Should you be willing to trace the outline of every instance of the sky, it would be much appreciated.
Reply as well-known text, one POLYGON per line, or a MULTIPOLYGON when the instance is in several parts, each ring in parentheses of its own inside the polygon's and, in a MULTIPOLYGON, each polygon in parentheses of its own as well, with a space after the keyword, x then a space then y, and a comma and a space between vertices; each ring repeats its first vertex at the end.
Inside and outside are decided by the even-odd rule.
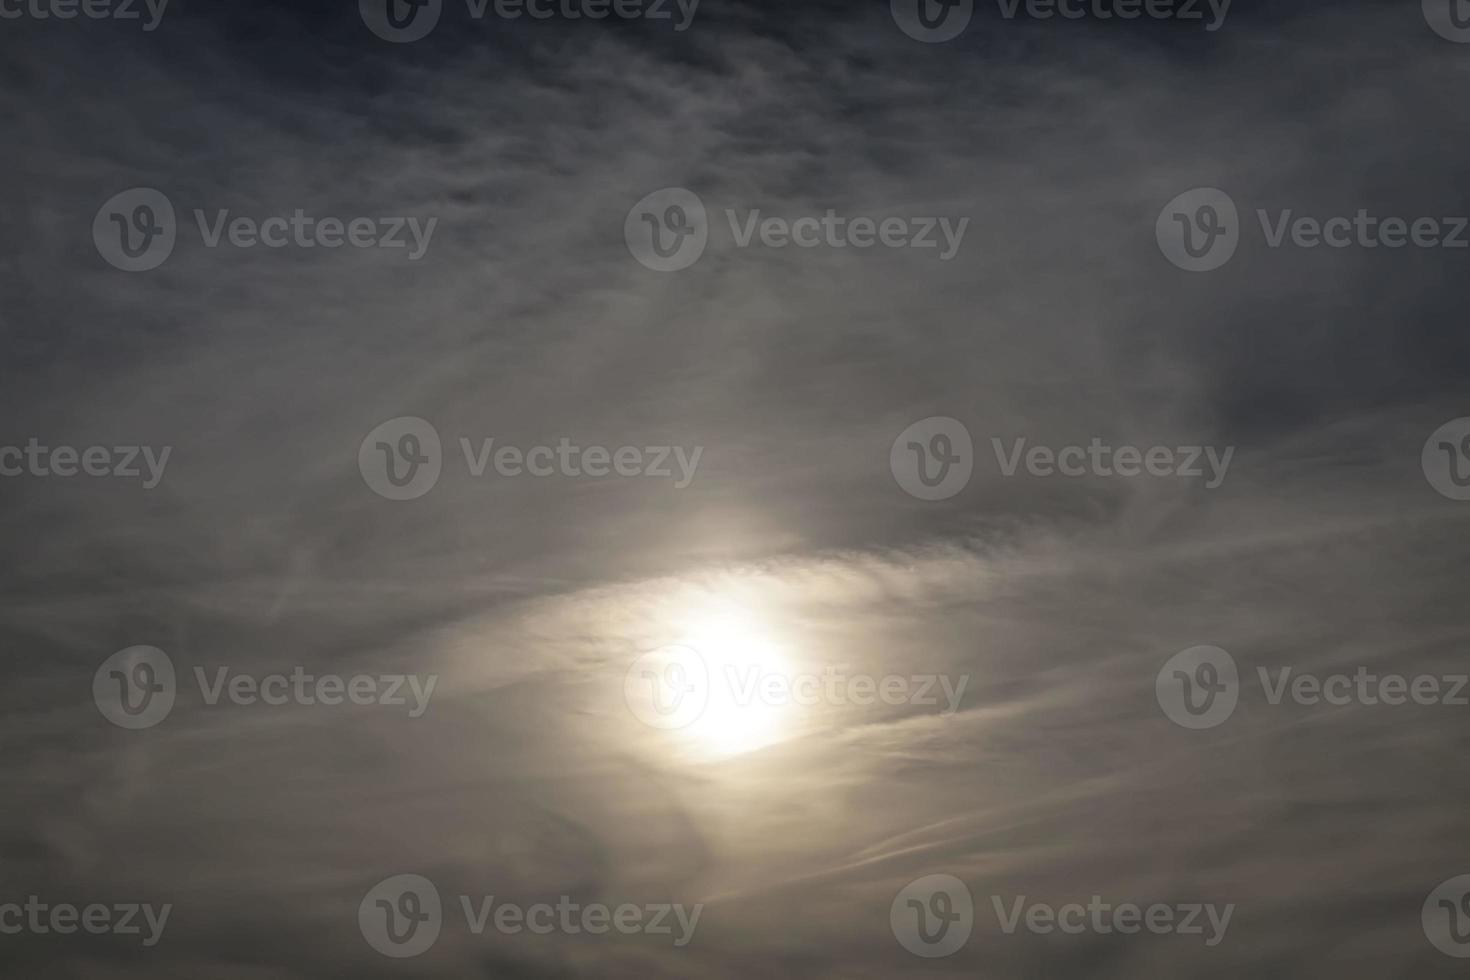
POLYGON ((1103 0, 1015 3, 538 0, 539 18, 504 0, 256 2, 0 0, 1 251, 0 604, 6 683, 0 686, 0 961, 7 974, 97 980, 363 978, 1128 977, 1451 977, 1470 954, 1470 844, 1464 836, 1470 499, 1470 354, 1460 298, 1470 233, 1460 134, 1470 125, 1470 12, 1457 0, 1221 5, 1103 0))

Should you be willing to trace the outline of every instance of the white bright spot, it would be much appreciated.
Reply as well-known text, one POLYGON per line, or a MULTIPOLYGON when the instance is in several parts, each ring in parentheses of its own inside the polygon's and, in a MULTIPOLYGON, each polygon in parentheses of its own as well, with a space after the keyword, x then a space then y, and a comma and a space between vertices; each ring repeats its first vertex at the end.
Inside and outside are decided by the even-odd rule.
POLYGON ((719 758, 745 753, 781 740, 792 708, 790 704, 763 698, 761 679, 773 673, 787 679, 791 668, 781 650, 754 617, 741 608, 718 603, 690 613, 682 619, 680 643, 699 652, 708 669, 709 701, 701 716, 681 731, 698 752, 719 758))

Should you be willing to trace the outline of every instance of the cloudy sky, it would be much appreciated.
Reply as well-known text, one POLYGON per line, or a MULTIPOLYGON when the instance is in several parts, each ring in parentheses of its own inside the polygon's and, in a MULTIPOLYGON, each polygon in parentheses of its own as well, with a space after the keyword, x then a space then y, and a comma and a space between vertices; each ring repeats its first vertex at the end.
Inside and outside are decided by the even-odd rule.
POLYGON ((269 980, 321 977, 1451 977, 1470 953, 1466 695, 1470 347, 1462 317, 1469 200, 1463 169, 1470 12, 1443 2, 1198 5, 1122 20, 1127 0, 1088 0, 1068 19, 1032 5, 714 0, 662 5, 556 0, 539 20, 496 5, 187 0, 62 20, 50 0, 0 0, 1 247, 0 532, 4 539, 0 961, 15 976, 269 980), (597 908, 634 924, 596 931, 597 908))

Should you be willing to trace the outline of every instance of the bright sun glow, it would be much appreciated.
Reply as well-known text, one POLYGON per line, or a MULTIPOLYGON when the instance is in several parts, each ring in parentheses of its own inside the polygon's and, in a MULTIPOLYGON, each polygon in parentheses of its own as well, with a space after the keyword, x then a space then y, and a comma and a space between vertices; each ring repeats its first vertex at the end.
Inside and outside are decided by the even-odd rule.
POLYGON ((760 695, 762 678, 772 674, 786 675, 790 670, 782 651, 758 621, 743 608, 720 606, 692 613, 682 624, 680 644, 698 652, 707 671, 708 700, 701 714, 681 732, 696 750, 718 758, 747 752, 781 740, 790 706, 767 703, 760 695))

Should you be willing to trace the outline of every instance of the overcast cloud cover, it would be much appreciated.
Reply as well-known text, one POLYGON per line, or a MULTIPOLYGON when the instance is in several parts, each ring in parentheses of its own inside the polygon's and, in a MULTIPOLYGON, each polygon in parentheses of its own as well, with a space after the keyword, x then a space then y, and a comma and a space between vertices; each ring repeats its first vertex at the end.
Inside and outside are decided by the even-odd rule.
POLYGON ((1425 934, 1437 885, 1469 872, 1466 706, 1272 703, 1258 673, 1463 675, 1470 503, 1437 491, 1420 455, 1439 426, 1469 414, 1464 250, 1270 246, 1255 215, 1464 216, 1470 48, 1435 35, 1418 3, 1234 4, 1216 31, 1195 22, 1006 19, 987 3, 954 41, 924 44, 901 31, 887 4, 703 1, 685 31, 666 21, 475 20, 453 0, 428 38, 398 45, 371 34, 353 1, 172 2, 154 30, 115 20, 0 19, 0 214, 7 232, 0 253, 0 445, 171 447, 162 478, 3 476, 5 684, 0 685, 0 902, 171 904, 162 937, 0 932, 6 976, 255 980, 319 977, 1454 977, 1464 969, 1425 934), (779 647, 784 670, 968 678, 960 703, 786 706, 775 729, 736 750, 643 723, 624 690, 639 655, 719 631, 719 648, 779 647), (687 946, 660 935, 470 934, 457 897, 504 901, 704 905, 687 946), (231 215, 412 216, 437 222, 426 249, 206 247, 194 209, 231 215), (791 218, 837 214, 968 219, 960 249, 738 247, 724 211, 791 218), (264 674, 436 675, 428 707, 207 704, 193 671, 264 674), (516 446, 700 447, 693 478, 470 475, 458 439, 516 446), (1223 478, 1005 475, 992 443, 1234 448, 1223 478), (1233 904, 1225 936, 1003 931, 991 901, 1063 904, 1233 904), (163 649, 178 669, 178 700, 161 724, 129 731, 100 713, 92 680, 110 655, 138 644, 163 649), (690 268, 660 273, 630 255, 624 220, 644 196, 672 186, 696 193, 709 213, 709 245, 690 268), (136 186, 158 189, 177 211, 177 243, 158 269, 127 273, 101 255, 92 227, 105 201, 136 186), (444 898, 443 934, 418 957, 387 957, 365 940, 358 905, 386 877, 424 875, 444 898), (1219 187, 1239 206, 1239 248, 1221 268, 1190 273, 1163 255, 1154 224, 1173 197, 1219 187), (443 474, 423 497, 385 500, 358 467, 364 437, 400 416, 428 420, 443 440, 443 474), (1240 666, 1239 705, 1223 724, 1193 730, 1170 720, 1155 679, 1175 653, 1219 646, 1240 666), (946 500, 920 500, 890 468, 890 449, 907 426, 940 415, 973 436, 973 476, 946 500), (954 875, 973 894, 973 934, 952 956, 918 957, 903 943, 895 896, 930 874, 954 875))

